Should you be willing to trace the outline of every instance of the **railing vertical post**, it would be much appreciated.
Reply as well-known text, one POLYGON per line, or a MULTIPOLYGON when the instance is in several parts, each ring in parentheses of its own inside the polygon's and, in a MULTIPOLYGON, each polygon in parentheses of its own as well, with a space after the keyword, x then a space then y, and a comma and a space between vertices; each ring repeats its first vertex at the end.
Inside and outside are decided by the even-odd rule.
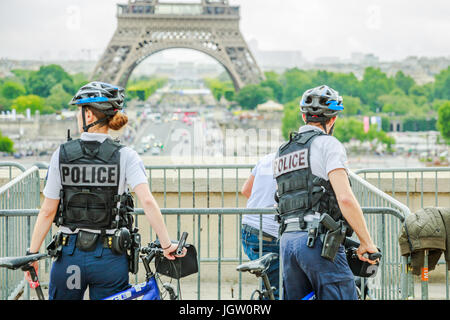
POLYGON ((428 272, 429 274, 428 265, 428 259, 429 253, 427 249, 425 249, 424 252, 424 265, 421 271, 421 282, 422 296, 422 300, 428 300, 429 296, 428 289, 428 272))
POLYGON ((401 270, 401 296, 402 300, 406 300, 409 296, 408 276, 408 264, 407 257, 402 257, 401 270))
MULTIPOLYGON (((210 257, 210 242, 211 244, 210 237, 210 216, 208 213, 207 218, 207 257, 210 257)), ((207 172, 207 208, 210 208, 210 170, 208 167, 207 172)))
MULTIPOLYGON (((195 192, 196 194, 195 174, 195 170, 193 167, 192 172, 192 208, 195 208, 196 206, 196 197, 195 192)), ((196 237, 195 226, 195 219, 196 217, 194 213, 192 216, 192 224, 193 236, 194 242, 196 237)))
MULTIPOLYGON (((239 261, 239 265, 242 264, 242 232, 239 232, 238 236, 239 242, 239 256, 238 254, 239 261)), ((240 301, 242 298, 242 274, 240 271, 238 277, 239 278, 238 282, 239 284, 238 295, 240 301)), ((239 222, 238 222, 241 227, 242 223, 242 213, 239 213, 238 216, 239 222)))
POLYGON ((197 240, 197 244, 198 260, 198 264, 197 283, 197 299, 200 300, 201 294, 201 285, 200 287, 201 281, 201 266, 200 262, 201 252, 201 216, 199 213, 198 218, 198 230, 197 235, 198 233, 197 240))
POLYGON ((449 300, 450 299, 449 294, 449 270, 448 272, 449 266, 447 261, 446 264, 446 300, 449 300))
POLYGON ((222 248, 221 244, 222 234, 222 215, 219 211, 218 220, 218 249, 217 253, 218 273, 218 300, 221 300, 221 268, 222 248))
MULTIPOLYGON (((179 167, 177 171, 178 177, 178 207, 181 208, 181 176, 180 169, 179 167)), ((180 236, 181 230, 180 232, 181 226, 181 217, 179 213, 177 216, 177 239, 179 239, 181 235, 180 236)))

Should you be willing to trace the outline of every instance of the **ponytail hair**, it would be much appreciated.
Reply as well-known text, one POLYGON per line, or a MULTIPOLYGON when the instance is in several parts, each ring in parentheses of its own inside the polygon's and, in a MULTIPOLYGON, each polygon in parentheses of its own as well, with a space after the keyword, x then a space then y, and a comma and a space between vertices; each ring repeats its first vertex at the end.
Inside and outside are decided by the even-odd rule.
MULTIPOLYGON (((108 126, 108 128, 112 130, 117 131, 123 128, 128 122, 128 116, 125 114, 121 112, 117 112, 113 117, 110 117, 106 120, 98 124, 99 127, 108 126)), ((91 106, 87 106, 87 107, 94 115, 98 120, 104 119, 108 116, 100 110, 97 109, 91 106)))
POLYGON ((114 116, 108 120, 108 127, 113 130, 117 131, 123 128, 128 122, 128 116, 121 112, 117 112, 114 116))

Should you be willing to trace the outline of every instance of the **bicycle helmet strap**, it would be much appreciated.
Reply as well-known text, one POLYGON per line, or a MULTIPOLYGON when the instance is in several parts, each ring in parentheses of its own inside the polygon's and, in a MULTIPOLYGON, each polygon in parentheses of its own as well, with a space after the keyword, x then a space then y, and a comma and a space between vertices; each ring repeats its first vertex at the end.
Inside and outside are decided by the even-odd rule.
POLYGON ((331 135, 334 129, 334 124, 333 126, 330 130, 330 131, 328 134, 326 127, 326 123, 329 119, 329 118, 322 116, 318 116, 306 115, 307 123, 312 122, 319 122, 327 135, 331 135))
POLYGON ((100 123, 107 121, 109 117, 105 117, 92 123, 88 125, 87 126, 85 115, 86 110, 86 106, 82 106, 82 115, 83 127, 83 131, 87 133, 90 128, 100 123))

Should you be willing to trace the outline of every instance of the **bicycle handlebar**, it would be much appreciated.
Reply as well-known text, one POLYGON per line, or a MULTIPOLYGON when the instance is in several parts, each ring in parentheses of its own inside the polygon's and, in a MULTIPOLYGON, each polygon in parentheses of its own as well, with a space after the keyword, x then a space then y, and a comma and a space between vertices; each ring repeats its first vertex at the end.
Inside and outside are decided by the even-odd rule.
MULTIPOLYGON (((148 254, 146 255, 150 256, 148 260, 152 260, 156 255, 163 255, 164 250, 161 247, 161 245, 157 239, 156 241, 155 241, 151 243, 146 247, 141 248, 140 252, 143 254, 148 254)), ((174 252, 175 255, 181 255, 183 252, 183 248, 185 248, 186 244, 186 240, 188 236, 188 232, 183 232, 178 243, 178 247, 177 248, 174 252)))
MULTIPOLYGON (((348 238, 346 238, 344 242, 344 246, 346 250, 352 250, 356 252, 357 249, 360 245, 360 243, 352 239, 348 238)), ((364 253, 364 255, 362 255, 370 260, 375 261, 376 259, 380 259, 382 258, 382 254, 379 250, 379 252, 373 253, 364 253)))

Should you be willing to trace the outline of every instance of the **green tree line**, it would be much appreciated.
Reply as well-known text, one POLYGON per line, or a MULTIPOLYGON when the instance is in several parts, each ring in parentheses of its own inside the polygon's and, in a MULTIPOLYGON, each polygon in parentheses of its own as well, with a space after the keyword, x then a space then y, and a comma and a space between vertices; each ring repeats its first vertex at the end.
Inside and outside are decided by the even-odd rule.
POLYGON ((154 78, 140 77, 142 78, 130 80, 127 86, 127 99, 137 99, 141 101, 145 101, 160 88, 164 86, 167 83, 168 79, 164 78, 154 78))
MULTIPOLYGON (((61 66, 53 64, 52 65, 42 66, 37 70, 25 70, 19 69, 10 71, 14 75, 4 78, 0 78, 0 111, 6 111, 14 109, 19 113, 25 113, 28 108, 33 113, 38 110, 42 114, 51 114, 66 109, 75 109, 76 107, 68 105, 72 98, 81 87, 89 82, 87 77, 84 73, 71 74, 67 73, 61 66)), ((145 100, 159 88, 165 84, 167 79, 140 78, 129 82, 127 90, 127 100, 135 98, 145 100)))
POLYGON ((87 78, 84 74, 80 73, 72 75, 68 74, 61 66, 52 64, 53 65, 41 66, 37 71, 19 69, 11 71, 13 75, 0 80, 0 111, 5 111, 14 109, 19 113, 25 113, 27 108, 33 113, 38 110, 43 114, 51 114, 68 108, 68 104, 74 95, 80 87, 88 82, 87 78))
MULTIPOLYGON (((10 111, 14 109, 18 113, 25 114, 28 108, 33 115, 37 110, 42 114, 51 114, 59 112, 64 109, 76 109, 76 106, 70 106, 68 105, 72 98, 81 87, 89 82, 87 76, 81 73, 73 74, 69 74, 59 65, 51 64, 53 65, 42 66, 37 70, 27 70, 19 69, 11 71, 12 75, 4 78, 0 78, 0 111, 10 111)), ((127 100, 136 98, 141 100, 145 100, 159 88, 163 86, 167 80, 163 79, 140 78, 135 80, 130 81, 127 91, 127 100)), ((0 134, 0 152, 14 152, 14 144, 12 140, 0 134)))
MULTIPOLYGON (((434 82, 420 85, 411 77, 399 70, 392 78, 377 68, 369 67, 364 70, 362 79, 358 79, 353 73, 345 73, 311 70, 289 69, 282 73, 270 72, 265 73, 266 79, 258 84, 252 84, 244 87, 237 93, 227 94, 245 110, 255 109, 257 105, 272 99, 284 105, 283 133, 286 138, 289 130, 297 130, 300 123, 299 104, 302 94, 308 89, 325 84, 339 91, 343 97, 345 109, 341 115, 345 116, 369 116, 376 115, 382 117, 383 131, 389 131, 389 119, 394 117, 403 120, 404 130, 420 131, 440 129, 446 139, 450 139, 445 133, 449 131, 450 119, 445 118, 448 114, 450 95, 450 66, 434 76, 434 82)), ((207 82, 213 93, 230 89, 230 82, 216 80, 207 82), (214 83, 214 88, 209 84, 214 83)))

